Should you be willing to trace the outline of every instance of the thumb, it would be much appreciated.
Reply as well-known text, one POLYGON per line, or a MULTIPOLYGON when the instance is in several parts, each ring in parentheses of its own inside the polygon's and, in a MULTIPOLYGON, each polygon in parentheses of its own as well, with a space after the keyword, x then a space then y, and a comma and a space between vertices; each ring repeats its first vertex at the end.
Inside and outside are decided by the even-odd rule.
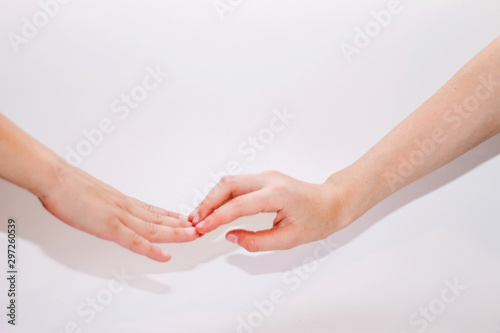
POLYGON ((292 235, 293 226, 285 226, 281 227, 275 227, 271 229, 254 232, 245 230, 232 230, 226 234, 226 239, 229 241, 239 245, 250 252, 254 252, 278 250, 284 250, 289 249, 295 246, 294 242, 294 238, 292 235))

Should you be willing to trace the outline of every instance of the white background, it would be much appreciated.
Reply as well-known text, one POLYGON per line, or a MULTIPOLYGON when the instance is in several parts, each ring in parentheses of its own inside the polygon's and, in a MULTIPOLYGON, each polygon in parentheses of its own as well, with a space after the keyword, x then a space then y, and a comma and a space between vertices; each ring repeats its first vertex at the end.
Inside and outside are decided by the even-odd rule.
MULTIPOLYGON (((231 159, 240 162, 243 174, 275 169, 305 181, 321 183, 332 173, 349 165, 443 85, 460 67, 500 34, 500 1, 401 1, 402 10, 349 64, 339 48, 342 42, 352 43, 356 30, 374 19, 369 12, 387 8, 388 1, 346 1, 244 0, 221 20, 210 0, 158 1, 93 0, 69 2, 16 53, 9 42, 8 32, 20 34, 24 16, 30 20, 41 9, 37 1, 5 2, 0 14, 0 109, 11 120, 62 156, 84 138, 82 131, 96 128, 104 117, 112 120, 115 127, 79 166, 127 194, 174 211, 191 204, 196 192, 211 182, 210 172, 220 172, 231 159), (171 75, 123 120, 111 111, 112 102, 141 83, 149 65, 168 71, 171 75), (285 108, 296 117, 252 160, 238 152, 238 145, 268 126, 275 110, 285 108)), ((309 264, 308 278, 298 278, 297 269, 320 245, 311 243, 286 252, 251 254, 224 240, 225 227, 192 243, 161 245, 174 254, 171 263, 159 264, 71 228, 52 217, 30 193, 6 182, 0 181, 0 267, 5 271, 7 217, 16 217, 19 235, 18 326, 6 325, 6 281, 2 276, 0 330, 7 332, 63 332, 68 323, 74 321, 82 332, 237 332, 238 319, 258 321, 256 327, 242 332, 416 332, 422 325, 411 324, 409 319, 419 308, 437 304, 448 279, 468 287, 429 324, 424 332, 500 332, 500 188, 500 140, 497 136, 435 173, 390 197, 349 227, 329 238, 337 248, 317 264, 309 264), (121 268, 136 278, 88 323, 75 310, 90 297, 98 295, 121 268), (270 299, 273 290, 281 290, 287 299, 262 320, 254 303, 270 299)), ((227 228, 244 224, 256 228, 269 228, 273 216, 258 216, 239 220, 227 228)))

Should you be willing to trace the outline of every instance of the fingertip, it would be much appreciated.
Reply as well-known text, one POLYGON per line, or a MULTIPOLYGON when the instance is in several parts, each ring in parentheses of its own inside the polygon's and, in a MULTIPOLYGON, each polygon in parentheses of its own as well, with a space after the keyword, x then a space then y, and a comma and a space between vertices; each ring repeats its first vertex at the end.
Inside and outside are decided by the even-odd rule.
POLYGON ((194 227, 189 227, 184 229, 187 236, 188 236, 188 240, 193 240, 199 237, 199 234, 196 228, 194 227))
POLYGON ((161 249, 161 262, 167 262, 171 260, 172 256, 170 253, 165 250, 161 249))
POLYGON ((189 216, 183 215, 179 215, 179 219, 178 217, 179 222, 179 226, 184 228, 193 227, 193 225, 191 221, 189 220, 189 216))
POLYGON ((195 226, 197 231, 202 234, 205 234, 214 230, 217 228, 217 224, 215 223, 213 219, 204 219, 206 220, 202 221, 195 226))
POLYGON ((205 229, 206 222, 205 221, 201 221, 201 222, 195 225, 195 228, 197 232, 201 234, 205 234, 207 231, 203 230, 205 229))
POLYGON ((152 245, 149 253, 143 253, 149 258, 158 262, 163 262, 161 263, 167 262, 171 260, 172 256, 169 252, 157 246, 152 245))
POLYGON ((189 221, 193 223, 195 226, 200 220, 199 209, 195 209, 189 216, 189 221))
POLYGON ((238 244, 239 240, 238 236, 236 234, 232 233, 228 233, 227 235, 226 233, 226 239, 230 242, 236 244, 238 244))

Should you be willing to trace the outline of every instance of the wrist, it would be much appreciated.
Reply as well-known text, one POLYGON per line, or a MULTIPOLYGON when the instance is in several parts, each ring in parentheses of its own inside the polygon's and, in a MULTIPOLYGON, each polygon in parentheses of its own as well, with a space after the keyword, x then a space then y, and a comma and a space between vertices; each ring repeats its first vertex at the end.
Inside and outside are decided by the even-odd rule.
POLYGON ((358 215, 353 207, 352 196, 352 188, 349 181, 348 170, 344 169, 330 176, 322 185, 324 192, 325 205, 329 208, 328 213, 328 221, 332 223, 336 226, 335 231, 337 231, 344 228, 356 220, 356 215, 358 215))
POLYGON ((329 200, 331 204, 340 206, 340 212, 333 218, 339 219, 343 227, 349 225, 360 217, 390 194, 389 188, 384 182, 381 172, 377 172, 364 166, 362 161, 358 161, 350 166, 333 174, 326 180, 324 184, 329 190, 331 194, 329 200))
POLYGON ((37 179, 33 181, 33 187, 28 190, 41 199, 48 197, 56 190, 61 187, 64 182, 65 176, 71 170, 72 166, 68 164, 65 160, 50 152, 43 159, 42 166, 39 168, 34 176, 37 179))

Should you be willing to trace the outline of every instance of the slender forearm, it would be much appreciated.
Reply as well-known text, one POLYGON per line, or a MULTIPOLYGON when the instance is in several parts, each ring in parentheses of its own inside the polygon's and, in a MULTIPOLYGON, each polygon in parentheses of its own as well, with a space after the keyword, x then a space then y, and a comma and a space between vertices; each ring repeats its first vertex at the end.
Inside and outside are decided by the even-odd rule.
POLYGON ((345 227, 392 193, 449 162, 489 138, 500 132, 500 38, 472 60, 427 102, 406 119, 354 164, 333 175, 322 185, 305 183, 277 172, 267 172, 255 175, 225 176, 189 216, 199 234, 205 234, 240 217, 263 212, 277 212, 271 229, 254 232, 246 230, 232 230, 226 236, 227 240, 236 243, 250 251, 282 250, 324 238, 345 227))
POLYGON ((500 37, 466 64, 452 79, 424 104, 401 123, 353 165, 331 177, 329 181, 347 188, 347 204, 352 207, 352 214, 348 218, 350 223, 386 197, 409 184, 448 163, 489 138, 500 132, 500 37))
POLYGON ((66 165, 65 161, 60 158, 40 143, 23 131, 8 119, 0 113, 0 177, 26 189, 38 196, 44 195, 58 180, 58 175, 66 165))

